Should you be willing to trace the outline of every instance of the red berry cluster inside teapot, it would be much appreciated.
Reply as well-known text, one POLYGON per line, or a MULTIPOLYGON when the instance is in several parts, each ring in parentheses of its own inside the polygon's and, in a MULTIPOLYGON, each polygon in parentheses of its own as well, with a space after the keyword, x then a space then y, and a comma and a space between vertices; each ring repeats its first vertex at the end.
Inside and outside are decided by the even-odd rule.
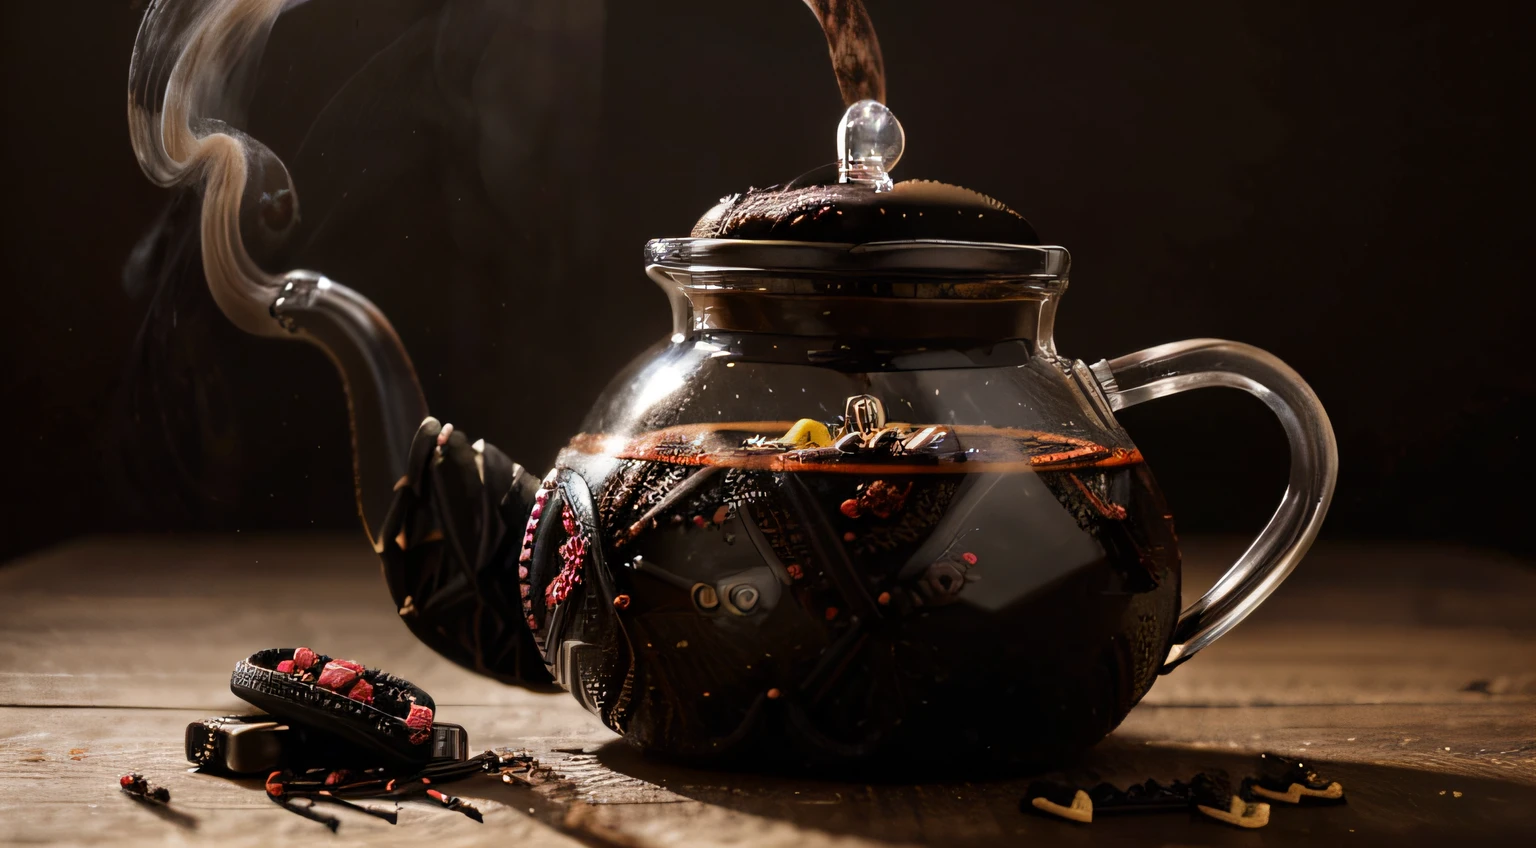
POLYGON ((547 475, 532 475, 491 446, 429 416, 408 357, 387 321, 363 296, 314 272, 265 275, 244 253, 243 238, 265 219, 262 203, 295 203, 282 162, 250 137, 198 117, 198 80, 220 79, 240 58, 234 47, 283 3, 203 3, 207 15, 175 17, 156 5, 146 18, 129 90, 135 146, 146 173, 163 184, 204 181, 204 265, 218 305, 243 329, 320 344, 343 371, 354 419, 360 510, 403 621, 449 660, 510 683, 560 685, 612 729, 644 749, 697 760, 761 757, 805 763, 881 760, 939 736, 956 761, 1043 762, 1090 745, 1112 730, 1157 679, 1239 623, 1286 577, 1315 537, 1332 493, 1337 463, 1328 417, 1304 382, 1276 358, 1246 345, 1211 339, 1178 342, 1092 365, 1057 352, 1051 329, 1068 282, 1069 257, 1003 203, 967 188, 893 177, 907 139, 884 100, 879 50, 860 3, 809 2, 823 24, 848 107, 835 133, 838 162, 782 185, 723 198, 686 236, 646 244, 645 271, 670 299, 674 330, 615 377, 547 475), (1289 485, 1274 519, 1232 569, 1196 603, 1181 611, 1180 559, 1171 514, 1143 457, 1114 413, 1147 400, 1207 385, 1240 388, 1258 396, 1279 416, 1293 452, 1289 485), (176 63, 149 62, 168 44, 178 49, 176 63))

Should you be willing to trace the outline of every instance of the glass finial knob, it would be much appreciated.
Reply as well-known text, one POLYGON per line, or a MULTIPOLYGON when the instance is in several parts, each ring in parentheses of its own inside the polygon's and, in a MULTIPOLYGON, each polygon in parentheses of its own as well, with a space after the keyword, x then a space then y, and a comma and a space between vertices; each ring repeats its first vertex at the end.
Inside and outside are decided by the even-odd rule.
POLYGON ((875 100, 865 99, 855 103, 846 109, 838 128, 838 152, 841 181, 871 185, 877 191, 889 190, 893 184, 889 173, 899 161, 904 149, 904 132, 899 121, 885 105, 875 100))

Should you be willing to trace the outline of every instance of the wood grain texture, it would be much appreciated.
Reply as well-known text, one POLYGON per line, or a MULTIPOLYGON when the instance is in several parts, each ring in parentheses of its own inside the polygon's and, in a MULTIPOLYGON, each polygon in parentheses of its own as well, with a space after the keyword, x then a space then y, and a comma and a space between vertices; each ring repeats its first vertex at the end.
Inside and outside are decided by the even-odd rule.
MULTIPOLYGON (((915 776, 879 780, 702 771, 656 762, 631 750, 563 694, 541 694, 496 684, 444 662, 414 640, 395 616, 367 548, 350 538, 232 538, 217 539, 96 539, 47 552, 0 569, 0 591, 11 603, 0 630, 0 838, 14 843, 271 845, 324 838, 339 844, 469 844, 508 839, 520 845, 1011 845, 1026 840, 1091 844, 1250 844, 1253 835, 1180 815, 1102 821, 1086 828, 1017 812, 1028 776, 970 781, 922 771, 923 751, 913 751, 915 776), (258 783, 197 775, 181 757, 184 724, 211 714, 246 710, 227 690, 233 662, 256 648, 303 643, 397 672, 434 693, 442 717, 469 727, 472 747, 526 746, 557 767, 561 778, 531 790, 475 780, 455 790, 482 805, 485 825, 421 804, 405 804, 397 827, 345 810, 337 837, 268 803, 258 783), (171 790, 179 819, 166 818, 118 793, 115 776, 139 769, 171 790)), ((1536 615, 1536 569, 1506 557, 1454 548, 1336 544, 1320 546, 1289 584, 1241 628, 1159 683, 1116 733, 1059 776, 1079 782, 1183 778, 1215 766, 1241 775, 1259 750, 1312 757, 1348 787, 1349 805, 1325 809, 1277 808, 1262 838, 1271 844, 1346 838, 1412 844, 1510 837, 1536 829, 1536 615)), ((1187 544, 1186 598, 1193 598, 1241 548, 1235 541, 1195 540, 1187 544)))

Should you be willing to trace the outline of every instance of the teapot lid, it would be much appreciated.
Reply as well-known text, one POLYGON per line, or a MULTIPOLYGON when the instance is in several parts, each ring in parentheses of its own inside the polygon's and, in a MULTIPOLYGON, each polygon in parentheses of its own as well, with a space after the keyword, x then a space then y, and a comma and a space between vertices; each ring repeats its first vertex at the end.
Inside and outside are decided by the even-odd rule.
POLYGON ((1025 218, 999 201, 971 189, 929 180, 906 180, 880 192, 868 184, 842 183, 776 186, 728 196, 702 216, 692 229, 691 237, 849 243, 853 244, 921 239, 1030 245, 1039 243, 1035 230, 1025 218))
POLYGON ((787 184, 726 196, 696 222, 688 239, 657 239, 647 245, 648 265, 677 271, 715 269, 931 274, 1064 279, 1070 261, 1064 248, 1040 245, 1036 231, 1023 216, 993 198, 964 187, 928 180, 893 181, 889 174, 902 156, 906 136, 894 114, 878 101, 865 98, 848 107, 838 127, 838 162, 805 174, 787 184))
POLYGON ((1023 216, 995 199, 963 187, 927 180, 892 181, 890 174, 904 152, 905 134, 899 121, 887 106, 873 99, 863 99, 847 107, 837 130, 838 160, 786 184, 727 196, 700 218, 690 234, 696 238, 764 239, 815 242, 861 243, 921 239, 1018 244, 1038 244, 1036 232, 1023 216))

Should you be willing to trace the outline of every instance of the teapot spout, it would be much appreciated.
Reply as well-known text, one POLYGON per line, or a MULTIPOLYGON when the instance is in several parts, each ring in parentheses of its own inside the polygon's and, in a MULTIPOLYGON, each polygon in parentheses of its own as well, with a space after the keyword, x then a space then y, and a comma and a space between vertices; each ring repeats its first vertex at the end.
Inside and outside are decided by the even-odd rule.
POLYGON ((145 175, 160 186, 196 186, 201 194, 199 238, 204 272, 212 298, 229 321, 250 334, 303 339, 321 348, 338 367, 346 389, 351 423, 355 489, 359 511, 403 620, 423 641, 459 664, 510 681, 541 683, 550 680, 520 610, 518 578, 516 528, 527 522, 539 483, 484 440, 472 443, 430 417, 412 363, 387 318, 364 296, 313 271, 268 272, 301 219, 298 196, 287 168, 274 152, 223 118, 242 114, 257 58, 273 22, 294 0, 189 0, 150 4, 139 33, 129 74, 128 117, 135 154, 145 175))
POLYGON ((412 363, 391 323, 373 303, 355 291, 314 272, 291 271, 270 308, 271 316, 283 330, 322 349, 340 371, 348 401, 354 459, 354 484, 360 516, 376 552, 382 549, 381 531, 394 498, 393 491, 406 474, 411 441, 429 412, 412 363))
POLYGON ((276 17, 295 4, 290 0, 190 0, 182 3, 151 3, 141 26, 129 71, 128 119, 135 154, 145 175, 161 186, 197 186, 202 197, 199 234, 205 277, 214 300, 226 317, 245 332, 263 336, 297 336, 321 347, 339 368, 348 392, 357 495, 363 520, 378 549, 377 534, 389 508, 392 485, 403 476, 411 439, 426 415, 426 406, 411 362, 389 322, 365 297, 320 275, 302 270, 277 275, 267 271, 300 223, 299 199, 287 168, 273 151, 225 119, 242 114, 255 75, 252 71, 276 17))

